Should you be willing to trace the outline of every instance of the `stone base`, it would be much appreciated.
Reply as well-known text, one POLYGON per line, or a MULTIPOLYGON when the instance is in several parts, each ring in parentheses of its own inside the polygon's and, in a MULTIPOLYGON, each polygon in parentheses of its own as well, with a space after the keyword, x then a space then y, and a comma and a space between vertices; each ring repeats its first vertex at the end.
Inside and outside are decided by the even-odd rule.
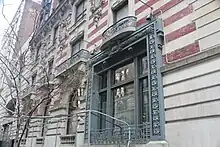
POLYGON ((145 146, 148 147, 168 147, 168 145, 167 141, 151 141, 145 146))
MULTIPOLYGON (((168 145, 167 141, 150 141, 149 143, 145 144, 130 144, 130 146, 128 147, 168 147, 168 145)), ((82 146, 79 147, 127 147, 127 145, 93 145, 89 146, 88 144, 85 144, 82 146)))

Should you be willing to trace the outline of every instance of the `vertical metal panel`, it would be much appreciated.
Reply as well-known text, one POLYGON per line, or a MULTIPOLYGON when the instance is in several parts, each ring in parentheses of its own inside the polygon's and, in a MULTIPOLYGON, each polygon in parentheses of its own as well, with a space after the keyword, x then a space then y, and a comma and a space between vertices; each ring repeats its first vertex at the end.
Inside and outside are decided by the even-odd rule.
POLYGON ((135 123, 136 125, 140 123, 140 109, 139 111, 140 107, 140 103, 139 90, 140 92, 139 87, 138 72, 138 61, 136 57, 134 60, 134 68, 135 72, 133 73, 135 73, 134 82, 134 86, 135 90, 134 88, 135 103, 135 114, 137 114, 133 116, 135 116, 134 120, 135 118, 135 123))
POLYGON ((148 44, 147 43, 148 65, 149 69, 148 76, 149 88, 150 108, 150 113, 151 133, 151 140, 164 140, 165 138, 164 128, 165 124, 164 115, 164 101, 163 90, 162 77, 160 69, 162 64, 162 59, 161 50, 158 45, 159 41, 157 30, 161 28, 156 28, 158 21, 150 25, 152 31, 148 34, 147 40, 148 44))

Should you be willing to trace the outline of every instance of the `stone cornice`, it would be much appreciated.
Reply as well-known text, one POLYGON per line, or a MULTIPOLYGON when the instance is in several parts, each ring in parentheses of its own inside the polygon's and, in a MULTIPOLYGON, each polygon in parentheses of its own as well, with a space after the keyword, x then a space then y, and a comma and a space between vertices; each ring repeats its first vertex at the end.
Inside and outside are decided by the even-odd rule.
POLYGON ((220 46, 215 46, 215 47, 202 51, 198 53, 197 54, 190 57, 186 57, 186 58, 179 61, 174 62, 169 64, 164 65, 161 69, 161 70, 163 74, 167 74, 174 71, 178 69, 181 69, 198 64, 208 60, 210 60, 217 57, 220 57, 220 46))

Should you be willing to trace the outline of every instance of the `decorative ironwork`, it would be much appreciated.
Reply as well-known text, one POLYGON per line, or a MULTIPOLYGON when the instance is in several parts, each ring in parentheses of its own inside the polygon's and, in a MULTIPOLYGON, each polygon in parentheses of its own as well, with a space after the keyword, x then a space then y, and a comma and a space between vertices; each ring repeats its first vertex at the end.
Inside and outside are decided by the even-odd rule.
POLYGON ((64 72, 66 70, 70 68, 74 65, 80 62, 80 61, 85 62, 88 60, 89 56, 89 51, 83 49, 77 52, 77 53, 73 55, 69 58, 56 67, 55 70, 56 75, 54 76, 57 76, 64 72))
POLYGON ((162 65, 162 61, 161 44, 162 42, 159 41, 160 37, 159 39, 158 33, 162 33, 157 31, 161 29, 162 28, 157 28, 159 21, 154 22, 156 23, 151 24, 150 28, 153 28, 153 32, 148 34, 148 46, 147 50, 148 58, 148 64, 149 70, 148 74, 149 80, 149 88, 150 104, 151 120, 150 118, 151 124, 151 139, 157 140, 160 139, 164 139, 164 124, 165 126, 164 119, 164 110, 163 101, 164 101, 162 88, 163 88, 162 80, 162 76, 160 70, 160 69, 162 65))
MULTIPOLYGON (((126 144, 128 141, 129 137, 129 131, 128 127, 123 127, 121 128, 114 128, 108 129, 92 130, 91 133, 91 144, 126 144)), ((150 137, 150 125, 148 124, 139 124, 141 125, 132 126, 130 127, 131 135, 131 143, 136 144, 143 144, 148 142, 150 137)))
POLYGON ((137 18, 133 16, 129 16, 127 17, 126 17, 118 21, 111 26, 106 30, 104 31, 102 35, 104 39, 108 39, 113 37, 114 35, 120 31, 121 31, 126 28, 130 27, 134 27, 135 29, 136 25, 137 18))
POLYGON ((71 135, 60 136, 61 145, 62 144, 74 144, 75 142, 75 136, 76 138, 75 134, 71 134, 71 135))

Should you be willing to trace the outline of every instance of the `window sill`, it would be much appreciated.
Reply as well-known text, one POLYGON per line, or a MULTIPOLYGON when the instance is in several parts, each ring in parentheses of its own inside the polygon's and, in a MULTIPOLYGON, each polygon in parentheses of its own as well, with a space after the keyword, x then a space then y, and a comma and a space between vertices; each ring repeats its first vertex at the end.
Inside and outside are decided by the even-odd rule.
POLYGON ((123 5, 128 1, 126 0, 113 0, 112 5, 111 3, 111 8, 112 10, 116 10, 117 9, 123 5))
POLYGON ((69 30, 69 34, 72 34, 76 29, 77 28, 83 24, 86 20, 86 18, 85 18, 81 20, 76 22, 72 25, 70 27, 68 30, 69 30))

